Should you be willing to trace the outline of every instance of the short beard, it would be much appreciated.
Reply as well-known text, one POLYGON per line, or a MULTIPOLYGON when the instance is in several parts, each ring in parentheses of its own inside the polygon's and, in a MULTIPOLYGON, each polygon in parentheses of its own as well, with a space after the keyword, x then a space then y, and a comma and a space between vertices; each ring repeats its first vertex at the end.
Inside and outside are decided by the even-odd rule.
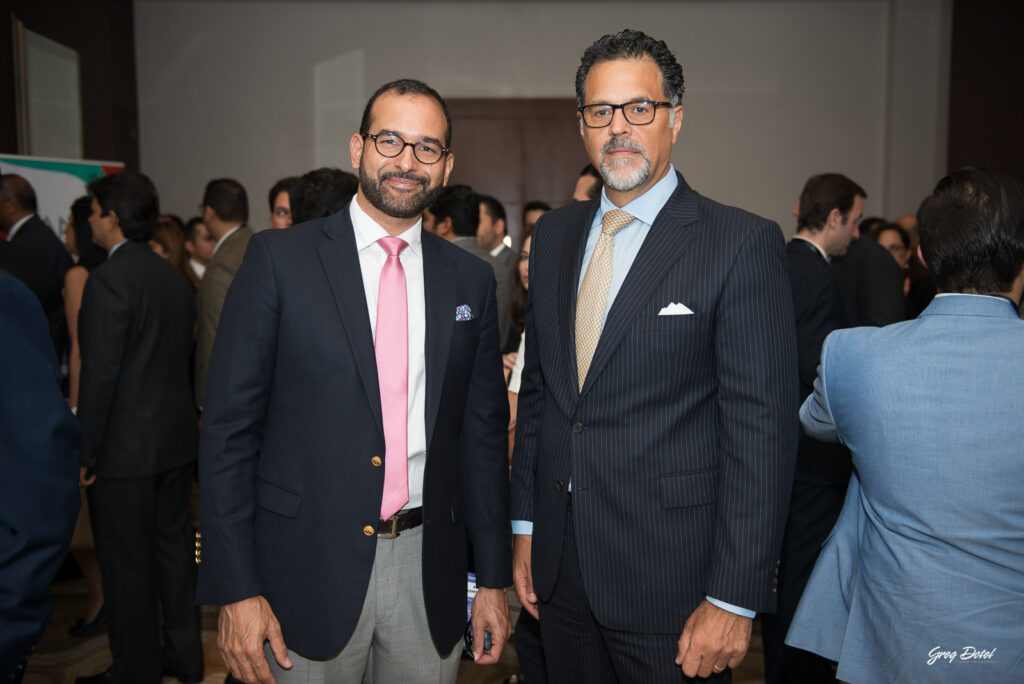
POLYGON ((363 162, 359 165, 359 185, 370 204, 390 217, 404 219, 413 218, 421 215, 425 209, 432 205, 443 189, 441 183, 431 187, 429 177, 409 172, 394 171, 382 173, 375 179, 366 172, 363 162), (422 183, 419 192, 399 194, 387 191, 383 186, 384 181, 393 177, 414 180, 422 183))
POLYGON ((627 138, 613 138, 602 147, 600 169, 606 185, 613 190, 622 192, 632 190, 642 185, 649 179, 651 172, 651 165, 645 149, 638 143, 627 138), (608 164, 607 156, 613 148, 624 148, 639 153, 643 160, 643 164, 622 168, 608 164))

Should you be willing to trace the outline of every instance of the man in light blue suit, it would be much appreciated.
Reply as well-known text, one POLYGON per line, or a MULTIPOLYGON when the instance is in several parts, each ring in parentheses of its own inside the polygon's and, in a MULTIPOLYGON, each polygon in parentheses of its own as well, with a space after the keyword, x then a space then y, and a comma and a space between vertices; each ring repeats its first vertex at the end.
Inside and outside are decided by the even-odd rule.
POLYGON ((1024 474, 1024 323, 1016 314, 1024 287, 1024 187, 1003 174, 968 169, 945 177, 918 210, 922 256, 941 292, 918 319, 881 328, 859 328, 834 332, 825 342, 814 392, 801 407, 801 421, 808 435, 844 443, 851 449, 855 471, 841 516, 820 555, 789 632, 786 643, 838 661, 838 679, 849 682, 1024 682, 1024 495, 1020 492, 1024 474))

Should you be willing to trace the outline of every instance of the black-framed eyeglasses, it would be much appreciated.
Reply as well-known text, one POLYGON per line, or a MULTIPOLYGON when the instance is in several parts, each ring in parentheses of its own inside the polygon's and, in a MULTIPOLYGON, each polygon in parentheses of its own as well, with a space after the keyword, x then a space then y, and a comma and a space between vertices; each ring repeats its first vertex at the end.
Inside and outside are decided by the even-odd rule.
POLYGON ((579 107, 578 111, 582 114, 583 121, 586 126, 593 128, 607 127, 612 121, 616 109, 621 109, 625 120, 632 125, 648 125, 654 120, 657 107, 671 107, 672 103, 665 101, 653 101, 639 100, 620 104, 593 104, 579 107))
POLYGON ((416 159, 423 164, 433 164, 438 162, 444 154, 449 153, 449 148, 443 147, 438 143, 430 140, 423 140, 416 142, 407 142, 397 134, 383 131, 377 134, 364 133, 362 137, 372 139, 378 153, 387 158, 393 158, 399 156, 404 150, 406 146, 411 146, 416 159))

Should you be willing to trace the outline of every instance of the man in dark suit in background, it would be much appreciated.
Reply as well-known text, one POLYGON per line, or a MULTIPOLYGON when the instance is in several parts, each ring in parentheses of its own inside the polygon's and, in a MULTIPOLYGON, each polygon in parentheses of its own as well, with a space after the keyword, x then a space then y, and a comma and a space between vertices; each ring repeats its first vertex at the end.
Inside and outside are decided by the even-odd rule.
POLYGON ((22 177, 16 174, 2 174, 0 178, 0 231, 6 232, 8 241, 36 252, 46 260, 58 282, 63 285, 64 275, 74 262, 55 232, 36 215, 37 207, 36 195, 31 185, 22 177))
POLYGON ((43 631, 51 612, 49 585, 65 557, 79 508, 76 451, 80 431, 61 392, 59 367, 48 338, 46 320, 36 297, 15 277, 0 268, 0 325, 4 348, 0 358, 0 470, 4 474, 0 481, 0 642, 0 680, 17 684, 24 674, 24 664, 43 631))
POLYGON ((192 401, 188 373, 194 318, 193 292, 184 274, 154 253, 147 243, 159 212, 156 191, 148 177, 132 171, 100 178, 89 185, 93 210, 90 220, 94 241, 109 252, 109 258, 92 272, 85 286, 78 324, 82 358, 79 416, 82 427, 80 450, 82 484, 88 486, 90 511, 103 578, 113 666, 103 674, 79 678, 79 682, 159 683, 163 675, 175 676, 183 682, 199 682, 204 674, 198 610, 192 604, 194 589, 193 536, 187 512, 197 453, 197 415, 192 401))
POLYGON ((585 51, 576 79, 581 135, 589 157, 602 171, 606 187, 599 200, 574 203, 541 216, 533 234, 526 328, 526 354, 513 462, 514 573, 517 593, 527 610, 538 611, 551 682, 679 682, 680 675, 728 678, 748 648, 754 611, 774 610, 775 575, 796 450, 797 400, 795 331, 781 233, 775 223, 701 197, 671 168, 670 154, 681 125, 682 69, 664 42, 629 30, 600 39, 585 51))
POLYGON ((459 666, 458 646, 466 621, 466 543, 471 538, 479 590, 471 606, 477 662, 495 663, 511 628, 503 588, 511 583, 506 433, 509 416, 499 354, 494 278, 488 265, 421 229, 420 216, 447 180, 453 165, 448 109, 436 91, 420 81, 404 80, 383 85, 367 102, 359 132, 350 139, 351 160, 360 177, 359 192, 344 211, 281 231, 265 231, 254 236, 226 301, 211 360, 200 457, 202 542, 198 602, 221 605, 219 647, 232 675, 245 681, 454 682, 459 666), (484 654, 484 631, 492 632, 493 647, 484 654))
POLYGON ((212 256, 205 270, 196 294, 197 333, 195 359, 195 401, 200 410, 203 408, 206 377, 214 339, 216 334, 225 297, 244 256, 248 242, 253 233, 247 225, 249 210, 246 191, 242 185, 233 179, 214 179, 207 184, 203 198, 203 222, 215 242, 212 256))
MULTIPOLYGON (((841 511, 851 471, 850 451, 840 444, 822 442, 800 432, 796 472, 779 567, 778 608, 776 614, 764 616, 765 678, 769 684, 830 681, 833 677, 832 665, 820 656, 785 646, 784 639, 819 551, 841 511)), ((866 191, 848 178, 836 172, 812 176, 806 183, 800 195, 797 220, 797 233, 786 249, 796 324, 800 394, 801 401, 812 392, 822 345, 828 333, 848 326, 842 294, 829 263, 831 258, 845 254, 852 240, 858 236, 858 223, 862 215, 866 191)))
POLYGON ((58 282, 49 264, 43 256, 17 244, 0 240, 0 269, 5 270, 23 282, 35 295, 42 306, 47 319, 51 341, 56 355, 60 356, 64 350, 67 331, 62 291, 64 282, 58 282))

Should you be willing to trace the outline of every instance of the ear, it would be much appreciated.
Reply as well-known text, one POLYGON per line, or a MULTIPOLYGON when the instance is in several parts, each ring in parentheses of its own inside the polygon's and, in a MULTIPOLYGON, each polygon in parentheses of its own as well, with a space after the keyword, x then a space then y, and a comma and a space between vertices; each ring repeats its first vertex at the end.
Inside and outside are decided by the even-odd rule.
POLYGON ((365 140, 361 134, 357 133, 350 138, 350 159, 352 168, 358 170, 360 165, 362 153, 364 148, 365 140))
POLYGON ((837 208, 833 208, 828 215, 826 222, 826 228, 835 228, 842 224, 843 220, 842 214, 837 208))
POLYGON ((442 182, 442 186, 447 186, 449 178, 454 166, 454 154, 450 152, 446 155, 445 164, 445 170, 443 176, 442 182))
POLYGON ((447 217, 443 219, 435 222, 435 231, 437 235, 444 236, 451 234, 453 231, 453 223, 451 217, 447 217))
POLYGON ((927 267, 920 244, 919 244, 917 249, 916 252, 919 259, 924 266, 927 267))
POLYGON ((680 130, 684 113, 683 107, 680 105, 674 108, 675 114, 672 127, 672 143, 675 144, 678 134, 680 130))
POLYGON ((505 235, 507 231, 506 220, 498 218, 495 222, 495 234, 505 235))
POLYGON ((583 121, 581 112, 577 112, 577 116, 579 128, 579 132, 582 139, 585 135, 585 126, 583 121))

